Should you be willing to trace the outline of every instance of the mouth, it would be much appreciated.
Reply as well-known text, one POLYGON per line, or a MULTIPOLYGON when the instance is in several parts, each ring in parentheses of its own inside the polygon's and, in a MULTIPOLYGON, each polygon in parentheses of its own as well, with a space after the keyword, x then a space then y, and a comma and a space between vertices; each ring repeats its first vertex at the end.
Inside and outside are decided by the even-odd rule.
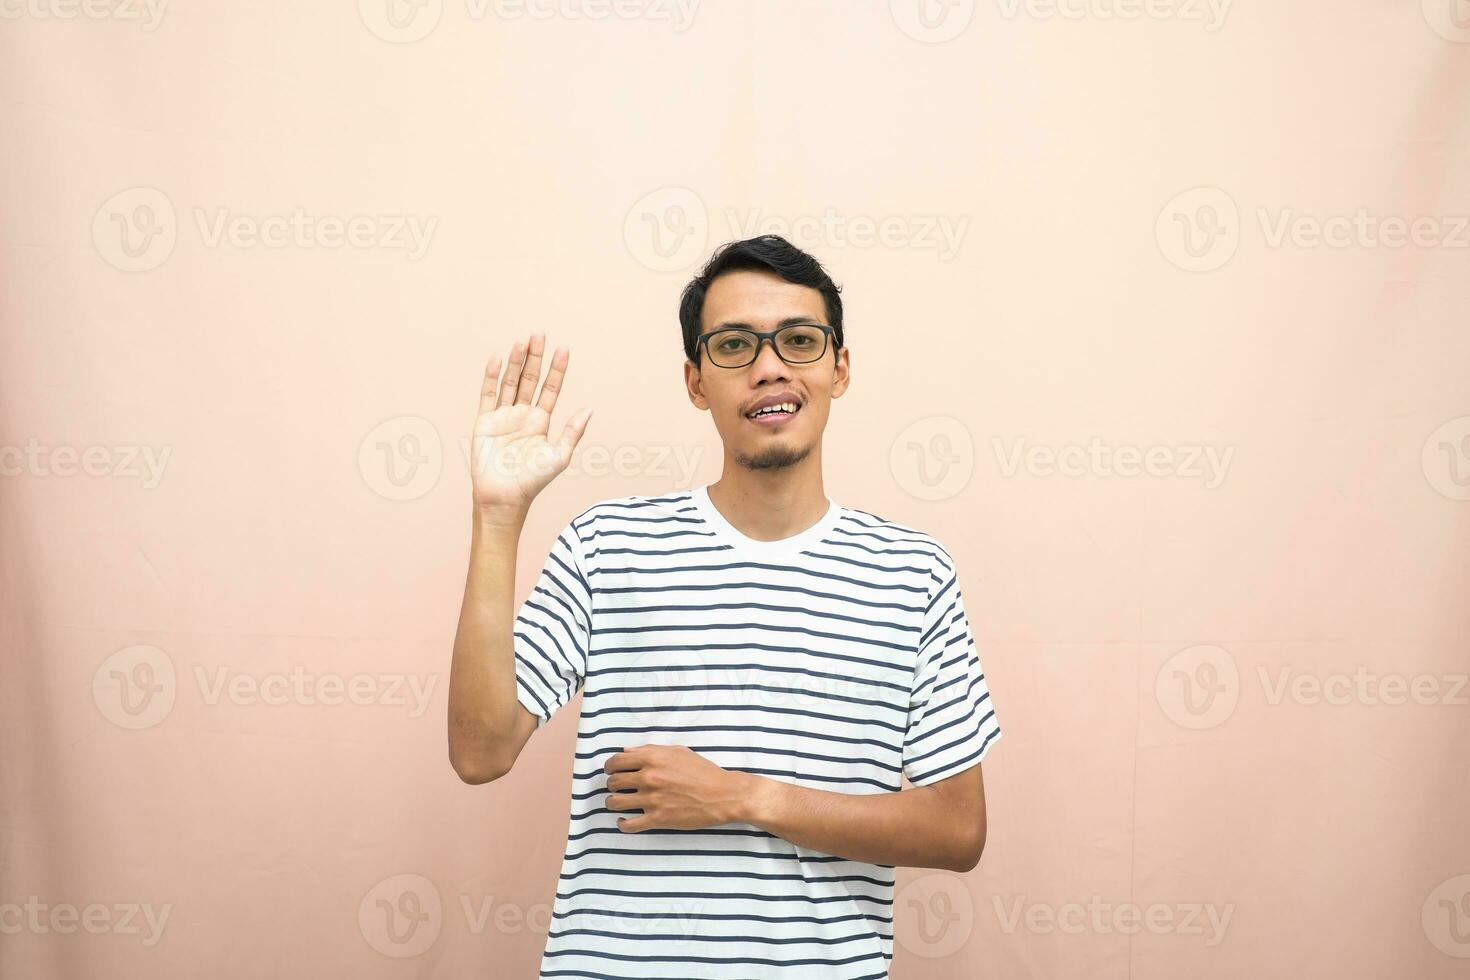
POLYGON ((792 399, 780 403, 764 406, 747 414, 745 418, 754 424, 768 427, 780 425, 793 418, 802 408, 802 402, 792 399))

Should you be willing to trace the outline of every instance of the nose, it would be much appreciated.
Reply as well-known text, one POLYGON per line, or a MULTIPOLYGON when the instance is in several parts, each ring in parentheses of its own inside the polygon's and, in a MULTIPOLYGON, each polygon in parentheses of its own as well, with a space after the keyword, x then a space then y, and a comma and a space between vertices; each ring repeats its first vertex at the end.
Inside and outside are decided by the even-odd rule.
POLYGON ((776 352, 774 338, 762 338, 758 346, 756 357, 751 366, 753 374, 753 380, 768 379, 780 379, 788 377, 789 367, 776 352))

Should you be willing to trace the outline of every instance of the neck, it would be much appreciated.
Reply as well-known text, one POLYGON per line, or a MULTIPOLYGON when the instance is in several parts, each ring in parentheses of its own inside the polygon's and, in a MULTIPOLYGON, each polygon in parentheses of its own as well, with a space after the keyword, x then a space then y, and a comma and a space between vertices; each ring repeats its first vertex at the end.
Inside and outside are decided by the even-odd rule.
POLYGON ((825 497, 819 455, 814 454, 791 466, 765 470, 752 470, 734 465, 728 459, 720 479, 710 484, 708 490, 710 500, 730 524, 748 537, 762 541, 777 540, 792 536, 816 524, 827 511, 831 502, 825 497))

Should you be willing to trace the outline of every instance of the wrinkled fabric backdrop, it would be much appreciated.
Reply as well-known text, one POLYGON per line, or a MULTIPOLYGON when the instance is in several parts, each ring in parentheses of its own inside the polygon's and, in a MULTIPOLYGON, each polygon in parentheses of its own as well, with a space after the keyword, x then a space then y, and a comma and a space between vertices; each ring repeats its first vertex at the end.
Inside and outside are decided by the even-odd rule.
POLYGON ((233 4, 5 0, 0 6, 0 587, 1 974, 7 977, 534 977, 565 835, 575 709, 537 733, 508 779, 462 785, 446 761, 445 689, 470 537, 466 444, 485 360, 538 328, 573 353, 553 432, 581 405, 596 409, 572 467, 536 501, 518 559, 519 602, 563 521, 598 499, 695 487, 720 475, 720 441, 682 389, 677 293, 720 242, 774 230, 817 255, 843 287, 854 377, 824 440, 828 496, 935 534, 955 555, 1005 737, 986 761, 989 844, 974 873, 904 869, 896 902, 895 978, 1452 978, 1470 971, 1470 320, 1470 8, 1464 0, 1351 3, 1206 0, 874 0, 720 3, 691 0, 448 0, 233 4))

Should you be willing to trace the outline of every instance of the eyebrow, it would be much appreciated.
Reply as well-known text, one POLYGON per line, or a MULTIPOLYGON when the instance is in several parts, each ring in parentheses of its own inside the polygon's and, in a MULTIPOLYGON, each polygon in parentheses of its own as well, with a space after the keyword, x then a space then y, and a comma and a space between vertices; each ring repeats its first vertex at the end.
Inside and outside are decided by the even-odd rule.
MULTIPOLYGON (((777 323, 775 329, 781 329, 785 327, 800 324, 809 324, 822 325, 814 318, 810 316, 795 316, 785 318, 777 323)), ((740 321, 727 321, 716 325, 705 333, 711 333, 724 329, 741 328, 749 330, 756 330, 751 324, 740 321)))

